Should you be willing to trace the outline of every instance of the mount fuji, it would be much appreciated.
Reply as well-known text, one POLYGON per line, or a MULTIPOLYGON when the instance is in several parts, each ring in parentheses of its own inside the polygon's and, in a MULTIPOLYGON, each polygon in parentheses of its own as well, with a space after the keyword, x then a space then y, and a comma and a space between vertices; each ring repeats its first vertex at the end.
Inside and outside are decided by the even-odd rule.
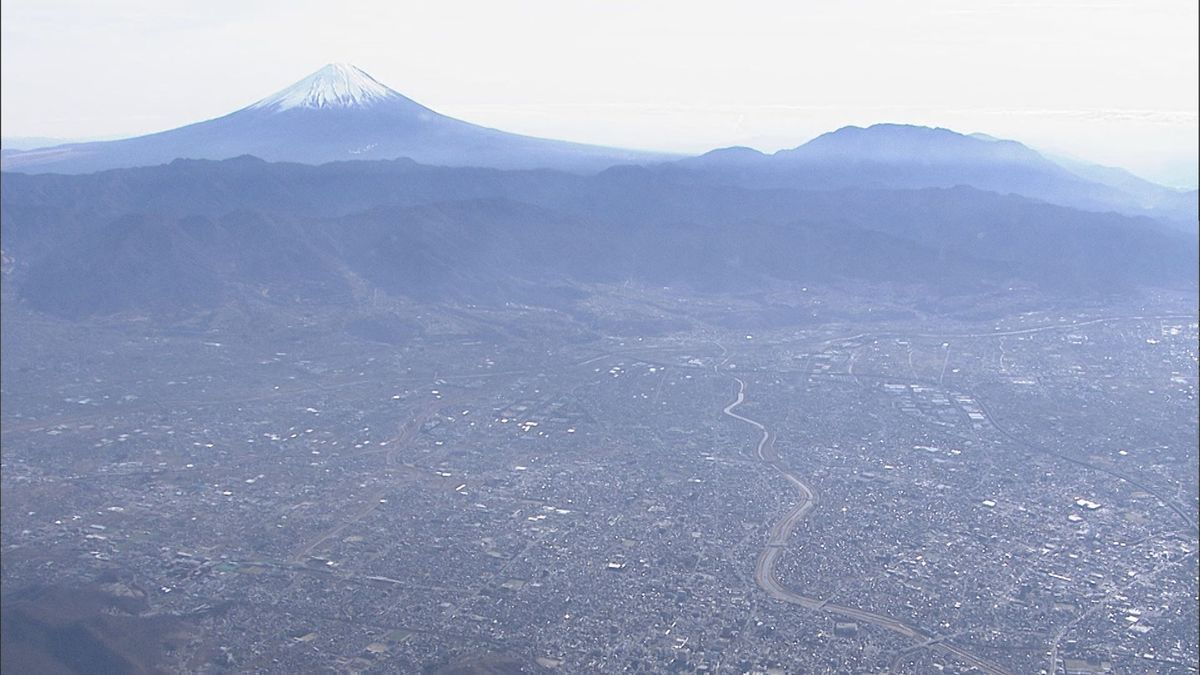
POLYGON ((100 170, 164 164, 177 159, 223 159, 250 154, 266 160, 316 164, 345 160, 409 158, 423 164, 514 169, 548 168, 572 171, 597 171, 617 164, 662 161, 673 157, 654 153, 626 150, 529 137, 480 126, 442 115, 387 87, 357 67, 346 64, 330 64, 285 89, 223 117, 149 135, 113 141, 77 143, 4 154, 0 165, 4 170, 31 173, 87 173, 100 170))

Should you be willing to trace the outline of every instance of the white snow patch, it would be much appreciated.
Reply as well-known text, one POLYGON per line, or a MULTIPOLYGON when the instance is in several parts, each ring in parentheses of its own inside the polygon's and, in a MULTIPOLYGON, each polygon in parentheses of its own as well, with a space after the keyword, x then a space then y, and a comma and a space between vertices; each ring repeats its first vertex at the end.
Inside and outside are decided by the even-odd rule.
POLYGON ((264 108, 280 111, 296 108, 340 108, 367 107, 377 102, 400 97, 398 93, 380 83, 363 71, 349 64, 335 63, 328 65, 290 86, 252 105, 251 108, 264 108))

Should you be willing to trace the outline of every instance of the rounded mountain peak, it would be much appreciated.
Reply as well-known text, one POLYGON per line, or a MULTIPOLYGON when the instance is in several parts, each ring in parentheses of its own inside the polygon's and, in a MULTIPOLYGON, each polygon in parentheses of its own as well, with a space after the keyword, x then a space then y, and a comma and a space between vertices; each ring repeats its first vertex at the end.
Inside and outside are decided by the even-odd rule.
POLYGON ((386 100, 403 97, 396 92, 376 80, 364 71, 350 64, 340 63, 331 63, 292 85, 254 104, 251 108, 262 108, 279 111, 297 108, 344 108, 367 107, 386 100))

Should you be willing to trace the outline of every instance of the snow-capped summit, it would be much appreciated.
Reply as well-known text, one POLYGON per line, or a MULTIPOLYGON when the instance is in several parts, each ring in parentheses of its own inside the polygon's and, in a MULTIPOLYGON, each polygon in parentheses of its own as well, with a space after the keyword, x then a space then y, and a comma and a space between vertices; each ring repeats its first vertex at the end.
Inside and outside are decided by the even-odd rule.
POLYGON ((264 108, 276 110, 286 110, 294 108, 334 108, 363 107, 392 98, 400 98, 399 94, 377 81, 364 71, 350 64, 332 63, 290 86, 254 104, 250 108, 264 108))

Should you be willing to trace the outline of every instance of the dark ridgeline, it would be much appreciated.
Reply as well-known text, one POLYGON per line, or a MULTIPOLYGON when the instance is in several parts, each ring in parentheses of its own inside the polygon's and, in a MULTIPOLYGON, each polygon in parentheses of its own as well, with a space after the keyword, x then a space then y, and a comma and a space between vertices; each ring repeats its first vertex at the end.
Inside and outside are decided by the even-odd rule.
POLYGON ((798 147, 768 155, 746 148, 727 148, 680 160, 665 154, 602 147, 523 136, 490 129, 442 115, 385 86, 355 66, 332 63, 300 81, 249 106, 219 118, 130 139, 68 144, 24 151, 4 150, 0 163, 5 171, 72 174, 165 164, 179 158, 224 160, 249 154, 268 161, 319 164, 338 161, 410 159, 425 165, 511 169, 551 169, 588 174, 621 164, 658 165, 658 171, 696 183, 762 188, 824 190, 846 188, 908 189, 965 185, 1002 194, 1016 194, 1074 208, 1149 216, 1193 232, 1197 218, 1197 192, 1181 192, 1150 183, 1121 170, 1075 162, 1053 162, 1020 143, 979 134, 965 135, 946 129, 881 123, 868 128, 850 126, 822 135, 798 147))
POLYGON ((679 161, 672 168, 705 182, 753 187, 803 188, 824 190, 857 187, 907 189, 966 185, 1001 194, 1016 194, 1056 204, 1094 211, 1110 211, 1157 218, 1182 229, 1195 229, 1197 213, 1196 191, 1182 192, 1142 180, 1122 170, 1077 163, 1068 168, 1015 141, 996 139, 981 134, 965 135, 947 129, 893 124, 879 124, 866 128, 850 126, 820 136, 799 147, 767 155, 745 148, 722 149, 679 161))
POLYGON ((128 312, 166 316, 219 305, 249 294, 279 302, 349 303, 364 285, 421 301, 570 303, 590 282, 676 285, 698 292, 750 292, 773 284, 861 281, 920 285, 933 300, 1022 286, 1054 297, 1103 296, 1145 286, 1195 285, 1196 198, 1109 169, 1067 170, 1019 143, 913 126, 846 127, 774 156, 736 147, 682 160, 506 134, 442 116, 393 91, 352 66, 331 65, 279 93, 225 117, 135 139, 5 153, 1 202, 6 293, 42 312, 72 317, 128 312))
POLYGON ((931 296, 957 296, 1021 284, 1055 296, 1116 294, 1143 285, 1188 285, 1196 278, 1195 237, 1143 217, 1083 211, 969 187, 907 189, 765 190, 710 185, 682 173, 622 166, 589 177, 557 172, 425 167, 408 161, 335 163, 317 167, 240 158, 221 162, 182 160, 163 166, 75 176, 4 174, 3 179, 3 249, 12 262, 9 282, 19 298, 39 310, 68 317, 129 311, 151 313, 211 307, 244 293, 265 294, 282 302, 349 303, 352 277, 384 291, 420 300, 489 303, 562 301, 562 289, 590 282, 678 285, 700 292, 750 291, 777 282, 811 283, 856 280, 927 285, 931 296))

